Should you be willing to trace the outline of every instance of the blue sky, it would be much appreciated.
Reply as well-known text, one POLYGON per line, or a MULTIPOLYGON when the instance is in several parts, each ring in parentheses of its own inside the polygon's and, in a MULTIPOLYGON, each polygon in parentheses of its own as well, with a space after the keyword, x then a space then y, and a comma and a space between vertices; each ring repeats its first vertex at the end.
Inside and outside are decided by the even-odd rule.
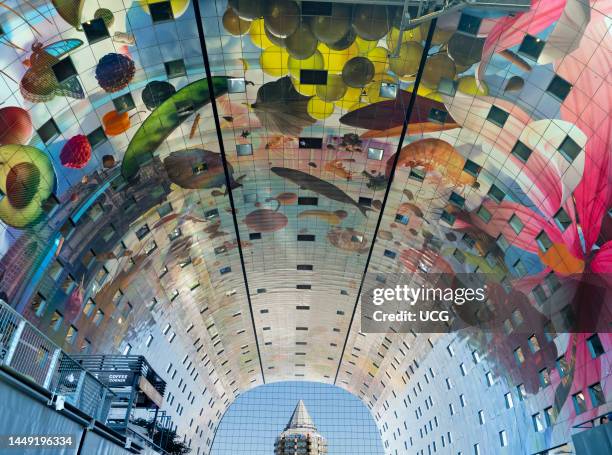
POLYGON ((258 387, 237 398, 221 421, 211 455, 273 455, 274 440, 287 424, 298 401, 303 400, 320 433, 327 438, 330 455, 382 455, 383 451, 379 433, 373 418, 360 400, 342 389, 325 384, 306 382, 281 382, 258 387))

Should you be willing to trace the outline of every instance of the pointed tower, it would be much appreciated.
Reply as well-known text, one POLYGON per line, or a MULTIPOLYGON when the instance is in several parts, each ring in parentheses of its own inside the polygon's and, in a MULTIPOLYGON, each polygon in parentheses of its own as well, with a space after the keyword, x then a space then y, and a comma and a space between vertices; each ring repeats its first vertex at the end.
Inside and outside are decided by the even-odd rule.
POLYGON ((320 455, 327 454, 327 443, 325 438, 317 432, 316 426, 311 418, 303 401, 300 399, 284 431, 280 434, 275 443, 275 455, 320 455))

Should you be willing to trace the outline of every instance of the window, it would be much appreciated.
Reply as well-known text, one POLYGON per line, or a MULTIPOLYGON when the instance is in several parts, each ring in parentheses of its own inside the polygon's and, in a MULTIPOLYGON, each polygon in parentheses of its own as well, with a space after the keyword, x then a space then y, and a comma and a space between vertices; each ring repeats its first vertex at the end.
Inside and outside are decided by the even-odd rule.
POLYGON ((515 214, 513 214, 509 220, 508 223, 512 228, 516 234, 520 234, 520 233, 524 227, 524 225, 520 218, 515 214))
POLYGON ((153 340, 153 336, 150 334, 149 334, 145 342, 145 346, 149 348, 153 340))
POLYGON ((262 238, 261 233, 249 233, 249 239, 252 240, 258 240, 262 238))
POLYGON ((596 358, 604 353, 604 349, 598 334, 595 334, 587 339, 587 344, 592 358, 596 358))
POLYGON ((463 376, 466 376, 467 374, 467 370, 464 363, 461 363, 460 366, 460 370, 463 376))
POLYGON ((458 194, 453 191, 450 196, 449 198, 449 202, 461 208, 465 205, 465 198, 464 198, 458 194))
POLYGON ((227 81, 228 89, 228 93, 244 93, 246 90, 246 82, 244 78, 228 78, 227 81))
POLYGON ((481 167, 476 163, 468 159, 466 159, 466 161, 464 165, 463 170, 464 171, 471 175, 477 178, 481 170, 481 167))
POLYGON ((145 236, 149 234, 150 230, 149 226, 146 224, 145 224, 135 231, 135 234, 138 239, 138 240, 142 240, 145 236))
POLYGON ((434 108, 432 108, 429 113, 428 116, 428 120, 435 123, 439 123, 443 124, 446 120, 447 116, 448 115, 446 111, 434 108))
POLYGON ((544 368, 538 372, 539 381, 541 386, 543 387, 547 387, 550 383, 550 374, 548 368, 544 368))
POLYGON ((59 129, 56 123, 52 117, 40 127, 37 130, 37 132, 42 141, 46 144, 50 142, 57 137, 60 133, 59 129))
POLYGON ((32 300, 32 308, 34 312, 37 317, 41 317, 44 313, 47 306, 47 301, 43 295, 39 293, 36 293, 32 300))
POLYGON ((323 141, 322 138, 314 137, 300 137, 298 140, 298 145, 300 149, 322 149, 323 145, 323 141))
POLYGON ((570 226, 571 226, 572 222, 569 216, 566 211, 562 208, 560 208, 554 216, 555 223, 556 223, 559 229, 563 232, 570 226))
POLYGON ((467 405, 467 402, 465 398, 465 395, 461 394, 460 394, 459 398, 460 400, 461 406, 464 407, 467 405))
POLYGON ((315 235, 307 234, 298 234, 297 236, 297 240, 300 241, 315 241, 315 235))
POLYGON ((100 41, 109 37, 109 33, 103 18, 100 17, 81 24, 83 30, 90 45, 100 41))
POLYGON ((297 286, 296 284, 296 289, 303 290, 309 290, 311 289, 311 285, 307 284, 298 284, 297 286))
POLYGON ((460 17, 459 22, 457 29, 458 31, 463 32, 467 34, 473 35, 477 35, 481 22, 481 18, 474 16, 468 14, 462 13, 460 17))
POLYGON ((510 245, 503 235, 504 234, 500 234, 497 238, 496 240, 496 244, 500 247, 501 250, 505 252, 510 246, 510 245))
POLYGON ((63 318, 62 314, 56 311, 55 311, 52 316, 50 322, 50 327, 53 331, 57 331, 61 328, 63 320, 63 318))
POLYGON ((107 140, 107 137, 102 127, 98 127, 98 128, 94 130, 87 135, 87 138, 93 150, 94 149, 98 147, 98 146, 107 140))
POLYGON ((474 449, 474 455, 480 455, 480 447, 478 443, 477 443, 473 445, 474 449))
POLYGON ((71 325, 69 327, 65 338, 65 342, 70 345, 74 344, 76 340, 78 332, 78 330, 75 326, 71 325))
POLYGON ((453 225, 456 219, 456 216, 452 214, 445 210, 442 210, 441 215, 441 219, 451 226, 453 225))
POLYGON ((551 81, 546 91, 560 101, 563 102, 569 93, 572 87, 572 85, 556 74, 551 81))
POLYGON ((539 38, 528 34, 526 34, 518 50, 519 53, 532 59, 536 61, 539 57, 545 45, 545 42, 539 38))
POLYGON ((454 356, 454 351, 452 345, 449 344, 447 347, 447 351, 451 358, 452 357, 454 356))
POLYGON ((312 205, 317 206, 318 204, 318 198, 314 197, 298 197, 298 205, 312 205))
POLYGON ((499 432, 499 436, 500 442, 501 447, 505 447, 508 445, 508 441, 507 434, 505 430, 503 430, 499 432))
POLYGON ((491 185, 488 194, 489 197, 496 202, 499 203, 505 198, 505 192, 500 189, 495 185, 491 185))
POLYGON ((385 249, 383 255, 384 253, 384 256, 391 259, 395 259, 397 255, 397 253, 393 251, 385 249))
POLYGON ((253 149, 252 144, 248 143, 250 144, 237 144, 236 147, 236 151, 238 156, 249 156, 253 154, 253 149))
POLYGON ((86 303, 83 308, 82 312, 86 317, 90 317, 92 313, 96 306, 94 301, 90 298, 86 303))
POLYGON ((506 121, 509 116, 509 114, 496 106, 492 105, 490 110, 487 116, 487 120, 496 125, 500 127, 503 127, 506 121))
POLYGON ((532 415, 532 420, 535 432, 540 432, 544 430, 544 426, 541 413, 537 413, 532 415))
POLYGON ((485 421, 484 412, 483 410, 479 410, 478 413, 478 417, 480 425, 484 425, 485 421))
POLYGON ((481 205, 477 211, 476 213, 478 217, 482 219, 485 223, 487 223, 491 220, 492 216, 491 212, 482 205, 481 205))
POLYGON ((383 149, 374 148, 372 147, 368 147, 367 158, 373 160, 379 160, 379 161, 383 159, 384 151, 383 149))
POLYGON ((319 85, 323 85, 327 84, 327 70, 320 70, 300 69, 300 84, 319 85))
POLYGON ((173 12, 170 1, 163 1, 156 3, 152 3, 148 5, 151 16, 153 23, 163 22, 164 21, 173 20, 174 18, 173 12))
POLYGON ((524 401, 524 400, 527 396, 526 390, 524 384, 520 384, 517 386, 517 390, 519 398, 520 401, 524 401))
POLYGON ((98 309, 97 309, 95 313, 95 315, 93 319, 93 323, 97 326, 99 326, 104 319, 104 313, 102 310, 98 309))
POLYGON ((78 74, 70 57, 66 57, 53 65, 51 68, 57 80, 60 84, 77 75, 78 74))
POLYGON ((512 396, 510 392, 509 392, 504 395, 504 398, 506 409, 510 409, 513 408, 513 401, 512 396))
POLYGON ((602 387, 600 383, 596 383, 588 387, 591 403, 593 408, 597 407, 604 403, 605 403, 605 398, 602 387))
POLYGON ((494 383, 494 379, 493 375, 490 371, 485 374, 487 384, 489 387, 493 385, 494 383))
POLYGON ((185 64, 183 59, 178 59, 170 61, 164 63, 165 69, 168 79, 185 76, 187 75, 186 70, 185 64))
POLYGON ((416 180, 420 182, 424 181, 426 175, 426 171, 421 169, 416 168, 412 168, 409 175, 409 178, 416 180))
POLYGON ((168 237, 170 241, 173 241, 180 237, 182 234, 182 233, 181 229, 177 227, 168 234, 168 237))
POLYGON ((549 427, 553 426, 556 420, 556 413, 554 407, 550 406, 552 407, 549 407, 544 409, 544 413, 546 421, 546 425, 549 427))
POLYGON ((379 91, 379 96, 383 98, 395 99, 397 95, 398 86, 397 84, 383 81, 382 80, 379 91))
POLYGON ((409 221, 409 217, 408 216, 403 214, 397 213, 395 217, 395 221, 398 223, 405 225, 407 225, 409 221))
POLYGON ((572 398, 576 414, 580 414, 586 411, 587 407, 585 398, 584 393, 581 391, 571 396, 573 397, 572 398))
POLYGON ((525 358, 521 347, 519 347, 514 350, 514 355, 515 359, 519 365, 521 365, 525 362, 525 358))
POLYGON ((534 353, 540 350, 540 346, 536 336, 535 334, 528 338, 528 344, 530 348, 530 350, 534 353))
POLYGON ((475 364, 477 364, 479 363, 481 359, 479 354, 477 350, 473 350, 475 351, 472 351, 472 357, 474 361, 475 364))
POLYGON ((568 373, 570 368, 566 358, 564 356, 560 356, 556 361, 556 366, 559 373, 560 378, 561 378, 565 377, 568 373))
POLYGON ((135 103, 130 92, 120 96, 113 99, 113 104, 116 110, 119 114, 127 112, 135 108, 135 103))
POLYGON ((127 344, 126 344, 122 351, 122 355, 129 355, 130 351, 131 352, 132 347, 129 343, 127 344))
POLYGON ((571 163, 575 160, 582 150, 582 148, 568 135, 563 141, 558 148, 559 151, 567 161, 571 163))
POLYGON ((539 284, 534 287, 533 292, 534 297, 538 303, 542 303, 546 301, 547 297, 547 296, 543 288, 540 284, 539 284))
POLYGON ((297 266, 297 270, 302 271, 312 271, 313 269, 313 265, 307 264, 298 264, 297 266))
POLYGON ((521 141, 517 141, 511 152, 517 158, 524 163, 526 163, 530 156, 532 152, 532 150, 523 143, 521 141))

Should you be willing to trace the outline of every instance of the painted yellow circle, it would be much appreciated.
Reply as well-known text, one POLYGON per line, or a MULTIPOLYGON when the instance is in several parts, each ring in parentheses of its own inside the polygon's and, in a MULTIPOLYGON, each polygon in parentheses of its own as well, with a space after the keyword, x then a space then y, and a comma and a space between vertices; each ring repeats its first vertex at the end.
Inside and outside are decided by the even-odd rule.
POLYGON ((332 115, 334 111, 335 107, 333 103, 322 100, 316 96, 313 96, 309 101, 307 107, 307 112, 312 118, 322 120, 332 115))
POLYGON ((340 50, 333 50, 323 43, 319 43, 318 49, 323 58, 324 64, 324 68, 330 73, 340 74, 347 61, 359 55, 359 49, 356 43, 354 43, 346 49, 340 50))
POLYGON ((265 34, 264 23, 264 18, 259 18, 252 21, 249 33, 253 43, 255 46, 261 49, 265 49, 269 47, 274 45, 265 34))
POLYGON ((288 63, 289 53, 284 49, 274 45, 265 49, 260 56, 260 65, 263 72, 269 75, 277 77, 285 75, 289 72, 288 63))

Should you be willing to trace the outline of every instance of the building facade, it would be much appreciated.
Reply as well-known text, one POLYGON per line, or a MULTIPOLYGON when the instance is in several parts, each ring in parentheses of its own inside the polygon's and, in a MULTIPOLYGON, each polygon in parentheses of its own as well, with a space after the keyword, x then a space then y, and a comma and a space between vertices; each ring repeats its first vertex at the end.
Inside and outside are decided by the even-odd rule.
POLYGON ((301 399, 296 406, 291 418, 284 430, 279 436, 275 443, 275 455, 320 455, 327 454, 327 441, 318 431, 311 418, 303 401, 301 399))

